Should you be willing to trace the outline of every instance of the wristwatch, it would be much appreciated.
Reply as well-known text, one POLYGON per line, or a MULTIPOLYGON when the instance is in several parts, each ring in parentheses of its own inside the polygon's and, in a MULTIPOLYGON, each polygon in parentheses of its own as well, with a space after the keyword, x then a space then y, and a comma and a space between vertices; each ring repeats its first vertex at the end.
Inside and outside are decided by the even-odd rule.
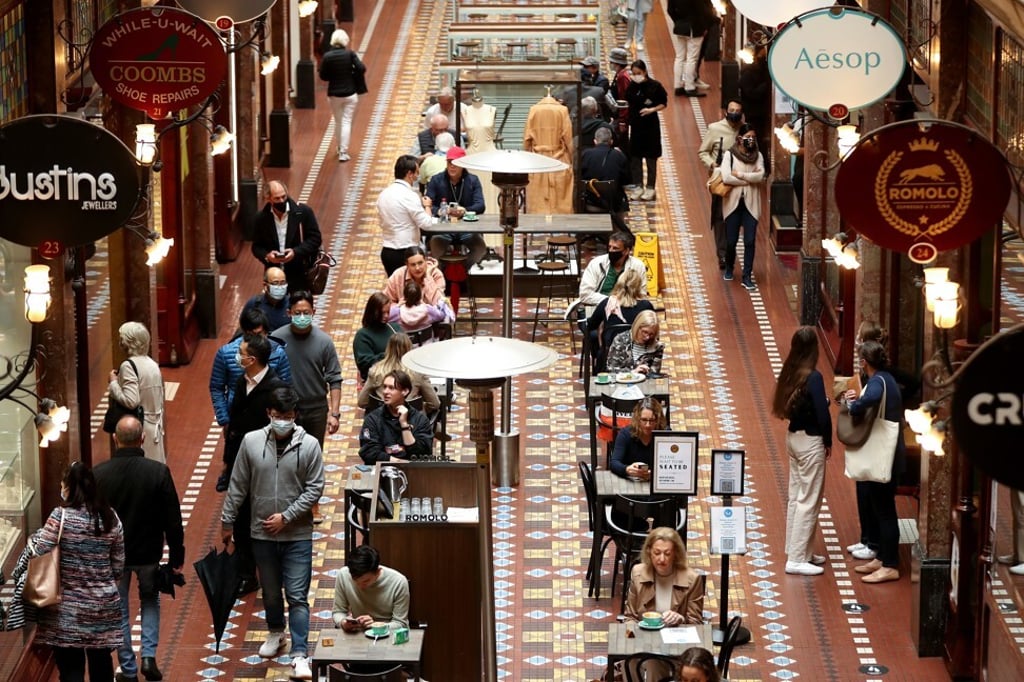
POLYGON ((411 431, 413 430, 411 425, 407 426, 401 427, 401 430, 406 431, 411 431))
POLYGON ((336 419, 340 419, 341 413, 339 412, 334 412, 330 414, 330 416, 336 419))

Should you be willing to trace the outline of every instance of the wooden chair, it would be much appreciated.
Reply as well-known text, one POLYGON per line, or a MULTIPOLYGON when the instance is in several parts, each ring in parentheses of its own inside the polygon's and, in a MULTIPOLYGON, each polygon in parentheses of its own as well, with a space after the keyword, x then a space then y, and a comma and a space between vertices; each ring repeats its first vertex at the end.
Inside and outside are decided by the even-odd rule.
POLYGON ((620 565, 623 572, 623 584, 620 613, 624 611, 625 603, 629 587, 632 567, 639 559, 643 544, 651 528, 665 526, 675 528, 682 538, 686 538, 686 516, 685 501, 677 497, 657 498, 637 498, 618 495, 606 512, 606 524, 616 548, 616 553, 612 579, 612 594, 614 595, 620 565))
MULTIPOLYGON (((589 582, 588 594, 595 597, 595 592, 599 595, 601 567, 603 563, 605 551, 611 539, 611 535, 603 529, 600 537, 594 536, 586 577, 589 582), (599 560, 594 571, 595 559, 599 560)), ((578 465, 588 504, 588 517, 589 529, 592 534, 596 531, 594 520, 597 514, 604 514, 606 509, 599 509, 597 500, 596 487, 591 467, 584 461, 579 461, 578 465)))
POLYGON ((721 646, 719 652, 717 664, 718 671, 723 679, 727 677, 731 655, 737 639, 739 630, 742 624, 742 618, 737 615, 730 620, 721 646))
POLYGON ((661 654, 649 652, 642 652, 627 657, 623 662, 623 668, 626 682, 672 682, 677 679, 679 668, 678 657, 666 654, 661 654))

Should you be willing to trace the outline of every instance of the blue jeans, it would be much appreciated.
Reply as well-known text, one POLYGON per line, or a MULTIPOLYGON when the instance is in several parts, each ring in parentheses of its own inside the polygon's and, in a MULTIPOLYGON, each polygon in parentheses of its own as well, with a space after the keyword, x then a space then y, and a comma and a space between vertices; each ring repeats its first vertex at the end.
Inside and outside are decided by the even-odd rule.
POLYGON ((283 632, 285 627, 284 598, 288 603, 288 622, 291 639, 290 656, 306 656, 309 627, 309 613, 308 594, 311 580, 312 560, 312 540, 284 541, 273 541, 253 539, 253 550, 263 591, 263 599, 268 629, 272 632, 283 632))
POLYGON ((643 42, 645 37, 645 30, 647 17, 647 13, 636 11, 631 11, 627 23, 626 44, 631 43, 635 35, 636 42, 643 42))
POLYGON ((124 643, 117 651, 120 666, 123 674, 128 677, 137 676, 137 664, 131 637, 131 620, 129 612, 129 592, 132 573, 137 575, 142 627, 141 641, 142 645, 141 653, 143 657, 155 657, 159 639, 160 615, 159 595, 155 583, 159 564, 126 566, 124 572, 118 583, 118 589, 121 601, 121 614, 124 643))
POLYGON ((744 256, 742 278, 751 278, 755 252, 757 220, 749 211, 741 197, 738 207, 729 215, 724 218, 727 239, 725 259, 726 263, 726 270, 731 272, 735 264, 737 247, 741 226, 743 230, 744 256))

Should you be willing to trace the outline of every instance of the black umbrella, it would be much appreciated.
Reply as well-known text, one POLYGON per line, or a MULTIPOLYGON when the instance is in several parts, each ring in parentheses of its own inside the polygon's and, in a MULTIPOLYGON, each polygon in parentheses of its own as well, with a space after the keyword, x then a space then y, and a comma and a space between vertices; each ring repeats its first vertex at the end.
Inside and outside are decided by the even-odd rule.
POLYGON ((202 585, 211 611, 216 642, 216 650, 219 654, 220 642, 228 619, 235 602, 241 580, 238 566, 239 562, 237 554, 224 551, 218 553, 214 548, 202 559, 193 564, 202 585))

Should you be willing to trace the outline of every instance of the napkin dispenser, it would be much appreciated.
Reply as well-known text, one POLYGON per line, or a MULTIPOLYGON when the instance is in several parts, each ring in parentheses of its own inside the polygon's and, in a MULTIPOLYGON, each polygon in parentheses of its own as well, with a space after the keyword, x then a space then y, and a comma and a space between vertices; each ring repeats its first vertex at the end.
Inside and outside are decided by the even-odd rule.
POLYGON ((397 645, 407 643, 410 637, 410 632, 408 628, 402 627, 404 628, 398 628, 394 630, 393 644, 397 645))

